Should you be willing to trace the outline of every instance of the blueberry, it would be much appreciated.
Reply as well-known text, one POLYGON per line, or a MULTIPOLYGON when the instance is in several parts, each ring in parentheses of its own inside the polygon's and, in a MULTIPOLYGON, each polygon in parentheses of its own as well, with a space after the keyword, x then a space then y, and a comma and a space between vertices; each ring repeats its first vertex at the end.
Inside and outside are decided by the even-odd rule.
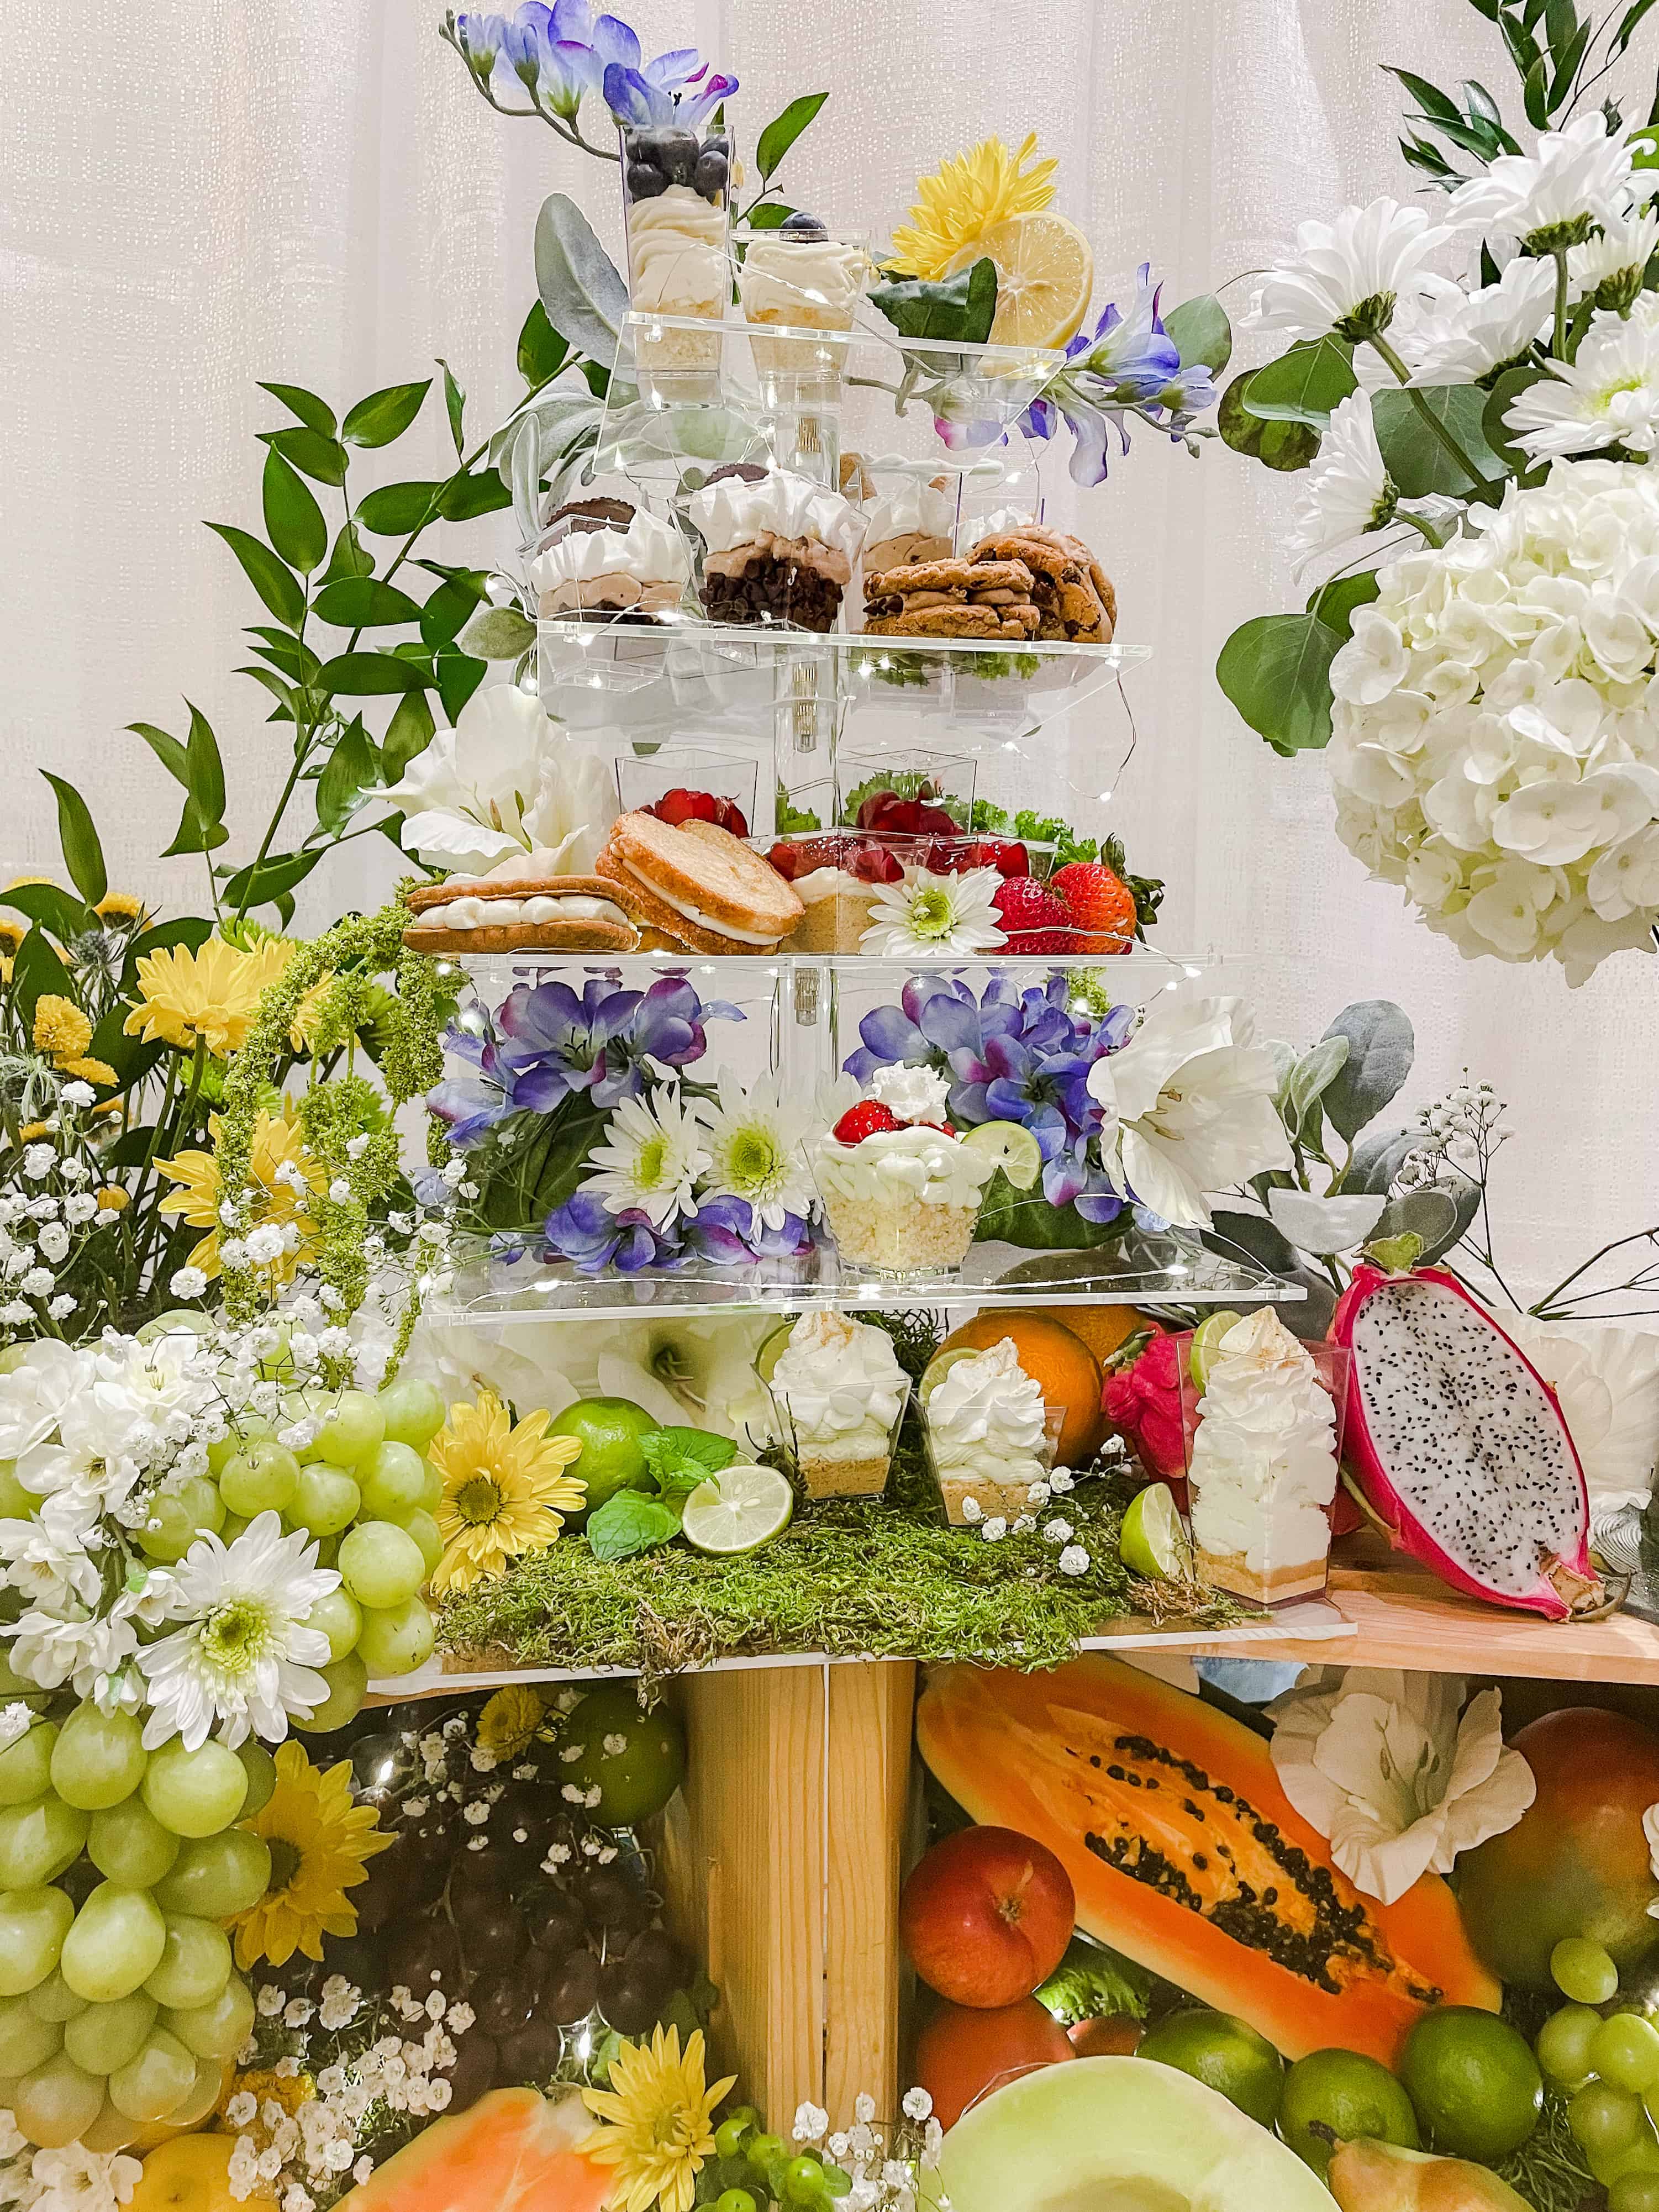
POLYGON ((653 164, 635 159, 629 162, 626 173, 626 187, 630 201, 639 201, 659 196, 665 191, 667 180, 662 171, 653 164))
POLYGON ((726 190, 728 179, 728 161, 724 153, 705 151, 696 161, 691 180, 693 187, 699 195, 713 203, 726 190))
POLYGON ((779 227, 780 234, 805 240, 822 241, 826 236, 825 226, 816 216, 803 210, 797 210, 787 216, 779 227))
POLYGON ((721 132, 714 132, 708 136, 703 142, 703 153, 715 153, 730 155, 730 142, 728 137, 721 132))
POLYGON ((684 185, 690 185, 699 160, 699 149, 696 137, 688 130, 664 129, 659 135, 654 159, 672 183, 684 185))

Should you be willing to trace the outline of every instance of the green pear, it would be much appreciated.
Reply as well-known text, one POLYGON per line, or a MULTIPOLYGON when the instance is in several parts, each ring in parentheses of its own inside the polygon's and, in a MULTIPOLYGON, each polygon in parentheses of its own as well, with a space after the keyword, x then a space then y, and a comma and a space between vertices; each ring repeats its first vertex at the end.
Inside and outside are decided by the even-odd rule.
POLYGON ((1339 2144, 1328 2171, 1328 2185, 1342 2212, 1528 2212, 1525 2201, 1492 2170, 1471 2161, 1419 2152, 1376 2140, 1363 2139, 1339 2144))

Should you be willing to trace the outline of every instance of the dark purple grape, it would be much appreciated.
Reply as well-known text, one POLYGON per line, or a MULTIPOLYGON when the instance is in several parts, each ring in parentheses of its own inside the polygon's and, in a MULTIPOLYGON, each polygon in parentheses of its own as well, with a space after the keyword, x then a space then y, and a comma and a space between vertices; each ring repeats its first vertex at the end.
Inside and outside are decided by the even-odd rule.
POLYGON ((372 1997, 385 1986, 386 1946, 379 1934, 364 1931, 360 1923, 358 1933, 349 1938, 326 1938, 325 1944, 325 1975, 341 1974, 372 1997))
POLYGON ((718 153, 729 157, 731 149, 729 137, 722 131, 717 131, 706 135, 702 142, 703 153, 718 153))
POLYGON ((574 1899, 550 1892, 527 1901, 524 1909, 532 1943, 538 1948, 561 1959, 580 1946, 584 1940, 585 1921, 580 1907, 574 1899))
POLYGON ((526 1968, 507 1972, 474 1988, 470 1998, 477 2023, 486 2034, 498 2038, 517 2033, 531 2021, 542 1995, 542 1977, 526 1968))
POLYGON ((507 1896, 513 1885, 513 1872, 505 1854, 489 1847, 477 1853, 466 1849, 455 1853, 448 1871, 448 1894, 452 1910, 459 1912, 484 1899, 498 1904, 507 1896))
POLYGON ((696 161, 691 179, 692 188, 702 197, 712 203, 717 203, 720 196, 726 190, 729 174, 727 158, 723 153, 705 151, 696 161))
POLYGON ((580 2020, 592 2011, 597 1999, 599 1973, 598 1963, 591 1953, 584 1950, 572 1954, 549 1978, 543 1992, 542 2008, 557 2021, 568 2023, 580 2020))
POLYGON ((643 1978, 635 1978, 624 1959, 600 1970, 598 2002, 605 2021, 621 2035, 636 2035, 650 2027, 658 2016, 659 2001, 655 1987, 643 1978))
POLYGON ((423 1999, 434 1988, 441 1988, 447 1997, 459 1995, 463 1984, 460 1946, 455 1929, 447 1919, 440 1917, 416 1921, 398 1930, 388 1945, 386 1967, 390 1987, 406 1986, 415 1996, 423 1999))
POLYGON ((626 188, 630 201, 640 201, 659 196, 666 190, 667 179, 662 171, 649 162, 635 160, 629 161, 626 173, 626 188))
POLYGON ((497 2076, 501 2084, 526 2083, 543 2087, 558 2068, 563 2050, 563 2034, 557 2020, 544 2010, 515 2034, 500 2043, 497 2076))
POLYGON ((648 1929, 633 1940, 624 1955, 629 1972, 640 1978, 648 1978, 660 1987, 660 1994, 665 2000, 686 1980, 689 1963, 683 1949, 665 1930, 648 1929))
POLYGON ((499 2061, 495 2042, 476 2025, 458 2039, 458 2058, 447 2075, 452 2091, 449 2112, 465 2111, 494 2084, 499 2061))
POLYGON ((434 1850, 411 1830, 398 1834, 390 1848, 370 1862, 367 1880, 353 1893, 361 1927, 372 1932, 431 1903, 442 1888, 447 1869, 447 1856, 441 1849, 434 1850))
POLYGON ((457 1923, 465 1964, 470 1972, 494 1974, 512 1966, 525 1955, 528 1940, 523 1917, 505 1898, 487 1896, 471 1899, 458 1916, 457 1923))

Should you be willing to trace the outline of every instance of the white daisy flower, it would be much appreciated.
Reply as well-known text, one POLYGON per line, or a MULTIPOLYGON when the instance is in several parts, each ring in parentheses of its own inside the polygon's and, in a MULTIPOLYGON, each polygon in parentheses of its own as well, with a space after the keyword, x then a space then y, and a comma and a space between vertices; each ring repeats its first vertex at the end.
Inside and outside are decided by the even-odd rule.
POLYGON ((1511 238, 1537 254, 1583 242, 1594 224, 1612 225, 1622 220, 1632 199, 1633 161, 1629 146, 1620 136, 1610 133, 1605 114, 1599 108, 1580 116, 1560 131, 1543 134, 1534 155, 1501 155, 1452 193, 1449 210, 1458 228, 1511 238))
POLYGON ((1504 417, 1515 442, 1536 461, 1595 452, 1619 441, 1631 453, 1650 453, 1659 443, 1659 328, 1636 316, 1627 320, 1603 312, 1595 317, 1573 362, 1552 362, 1551 374, 1520 393, 1504 417))
POLYGON ((339 1574, 317 1566, 317 1547, 302 1528, 284 1537, 276 1512, 262 1512, 228 1547, 210 1533, 199 1536, 175 1569, 169 1615, 187 1624, 140 1651, 139 1664, 149 1682, 152 1713, 144 1730, 146 1748, 154 1749, 176 1734, 194 1751, 215 1731, 233 1748, 253 1733, 269 1743, 286 1737, 290 1713, 307 1716, 326 1698, 328 1686, 315 1669, 328 1662, 328 1639, 305 1623, 314 1603, 339 1587, 339 1574))
POLYGON ((907 863, 901 883, 878 885, 870 925, 859 939, 860 951, 879 957, 901 957, 912 953, 970 953, 992 950, 1006 940, 994 901, 1002 879, 995 869, 974 868, 959 874, 939 874, 907 863))
POLYGON ((721 1068, 717 1078, 717 1099, 696 1099, 691 1109, 703 1129, 708 1160, 700 1188, 704 1194, 730 1195, 749 1202, 758 1222, 769 1230, 781 1230, 787 1215, 809 1216, 813 1203, 814 1188, 803 1150, 803 1139, 813 1120, 809 1106, 786 1103, 780 1078, 763 1079, 748 1085, 732 1068, 721 1068))
POLYGON ((1419 344, 1412 383, 1420 386, 1471 383, 1522 360, 1552 321, 1555 289, 1555 268, 1550 259, 1517 256, 1508 264, 1498 283, 1458 296, 1431 322, 1419 344))
POLYGON ((1395 516, 1398 495, 1386 468, 1374 428, 1370 398, 1360 392, 1346 398, 1333 412, 1317 456, 1306 472, 1305 488, 1295 510, 1291 553, 1297 568, 1359 535, 1385 527, 1395 516))
POLYGON ((1650 206, 1620 221, 1606 222, 1597 234, 1570 250, 1568 256, 1570 289, 1575 295, 1596 294, 1603 307, 1628 307, 1641 291, 1648 262, 1659 247, 1659 214, 1650 206), (1601 296, 1603 286, 1607 288, 1607 297, 1601 296))
POLYGON ((1365 206, 1346 208, 1331 223, 1308 221, 1298 228, 1296 261, 1270 272, 1243 324, 1249 329, 1312 341, 1331 332, 1357 341, 1388 328, 1400 295, 1412 292, 1428 258, 1453 234, 1448 228, 1431 224, 1425 210, 1382 197, 1365 206))
POLYGON ((589 1159, 599 1171, 587 1178, 582 1188, 599 1193, 605 1210, 614 1215, 635 1208, 645 1213, 653 1228, 661 1230, 695 1208, 695 1185, 712 1165, 694 1115, 683 1103, 677 1085, 665 1085, 649 1099, 625 1099, 613 1110, 606 1127, 606 1142, 593 1148, 589 1159))

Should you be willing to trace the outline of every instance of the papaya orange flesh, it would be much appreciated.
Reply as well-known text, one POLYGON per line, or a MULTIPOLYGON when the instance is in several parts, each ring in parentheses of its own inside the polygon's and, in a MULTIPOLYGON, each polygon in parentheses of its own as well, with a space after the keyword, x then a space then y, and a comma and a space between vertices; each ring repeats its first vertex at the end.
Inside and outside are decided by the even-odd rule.
POLYGON ((1392 2066, 1416 2021, 1440 2002, 1497 2011, 1501 1988, 1474 1954, 1448 1886, 1428 1874, 1389 1907, 1358 1891, 1332 1863, 1328 1846, 1283 1796, 1264 1739, 1197 1698, 1103 1654, 1087 1654, 1047 1674, 950 1666, 933 1669, 917 1711, 918 1744, 930 1771, 975 1820, 1010 1827, 1048 1846, 1073 1878, 1080 1927, 1209 2005, 1245 2019, 1291 2060, 1321 2048, 1344 2046, 1392 2066))
POLYGON ((337 2212, 599 2212, 614 2180, 613 2170, 592 2164, 576 2148, 597 2125, 574 2094, 555 2102, 526 2087, 491 2091, 461 2113, 444 2116, 418 2136, 340 2201, 337 2212))

